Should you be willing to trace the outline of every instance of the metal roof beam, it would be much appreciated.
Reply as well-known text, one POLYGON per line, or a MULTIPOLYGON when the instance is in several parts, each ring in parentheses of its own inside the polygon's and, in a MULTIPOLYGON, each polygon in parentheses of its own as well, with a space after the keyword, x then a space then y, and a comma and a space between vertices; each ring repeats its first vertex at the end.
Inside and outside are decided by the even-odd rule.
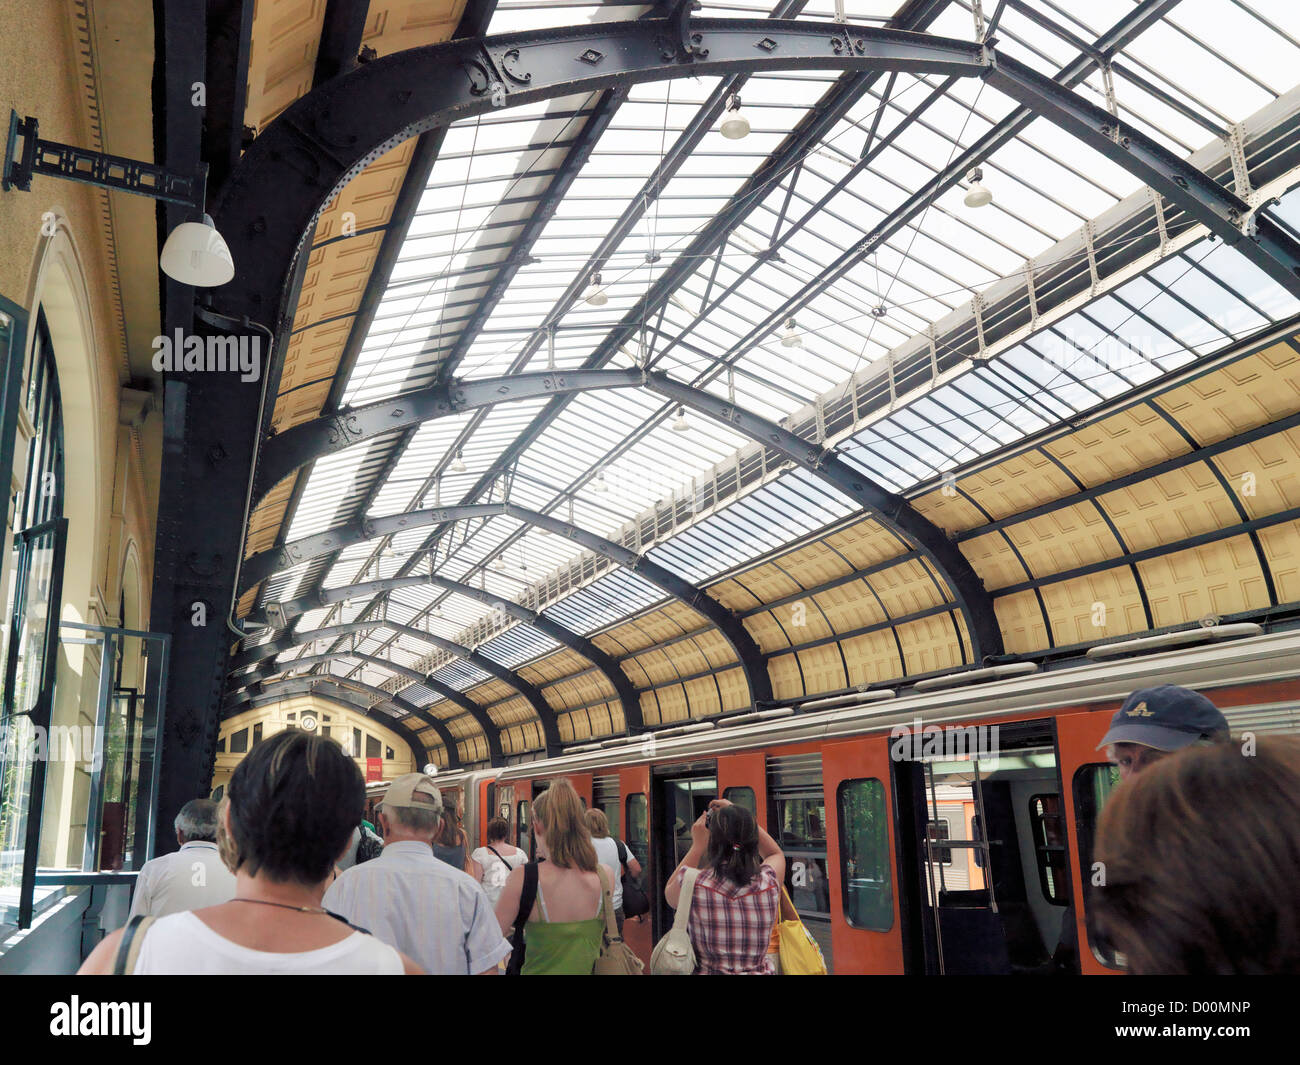
POLYGON ((612 560, 699 612, 719 629, 733 649, 745 673, 753 702, 771 700, 772 692, 763 654, 738 617, 699 587, 635 551, 565 521, 508 502, 441 507, 358 521, 261 553, 247 560, 242 571, 246 589, 275 573, 314 558, 335 553, 348 546, 410 529, 465 520, 503 516, 552 532, 612 560))
POLYGON ((311 676, 269 682, 248 688, 225 700, 227 711, 222 717, 229 717, 235 707, 263 694, 306 694, 315 690, 315 685, 330 685, 359 692, 377 699, 400 714, 413 717, 434 729, 447 749, 448 768, 459 768, 460 762, 455 739, 443 723, 407 701, 378 687, 349 678, 317 676, 311 676))

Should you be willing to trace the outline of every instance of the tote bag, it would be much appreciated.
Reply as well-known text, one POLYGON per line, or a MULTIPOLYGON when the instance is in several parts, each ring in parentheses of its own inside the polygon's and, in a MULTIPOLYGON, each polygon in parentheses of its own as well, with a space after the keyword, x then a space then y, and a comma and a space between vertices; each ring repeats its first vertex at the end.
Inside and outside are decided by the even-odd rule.
POLYGON ((827 969, 819 946, 803 924, 783 886, 781 908, 778 918, 777 931, 782 975, 827 975, 827 969))

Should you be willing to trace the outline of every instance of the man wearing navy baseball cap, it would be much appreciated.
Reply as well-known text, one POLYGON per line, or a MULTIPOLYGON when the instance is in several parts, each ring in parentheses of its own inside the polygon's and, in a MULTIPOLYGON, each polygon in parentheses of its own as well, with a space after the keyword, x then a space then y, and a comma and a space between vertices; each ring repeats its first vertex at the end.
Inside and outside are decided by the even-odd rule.
POLYGON ((1119 769, 1121 779, 1126 779, 1169 753, 1200 742, 1215 742, 1229 739, 1229 728, 1226 718, 1206 697, 1194 691, 1174 685, 1164 685, 1133 692, 1113 717, 1109 729, 1097 748, 1109 747, 1108 755, 1119 769))

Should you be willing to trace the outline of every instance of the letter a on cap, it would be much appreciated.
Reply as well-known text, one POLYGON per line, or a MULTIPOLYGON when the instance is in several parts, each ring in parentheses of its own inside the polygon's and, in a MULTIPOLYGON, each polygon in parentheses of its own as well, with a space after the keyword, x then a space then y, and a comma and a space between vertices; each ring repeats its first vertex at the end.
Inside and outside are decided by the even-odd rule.
POLYGON ((1154 716, 1152 711, 1149 710, 1145 701, 1139 703, 1132 709, 1128 711, 1126 716, 1131 717, 1147 717, 1154 716))

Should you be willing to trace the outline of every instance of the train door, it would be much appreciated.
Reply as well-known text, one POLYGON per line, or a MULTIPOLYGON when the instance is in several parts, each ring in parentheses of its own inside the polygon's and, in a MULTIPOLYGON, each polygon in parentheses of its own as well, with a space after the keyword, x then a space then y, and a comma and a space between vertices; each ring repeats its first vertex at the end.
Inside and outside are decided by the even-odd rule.
POLYGON ((992 726, 940 728, 892 740, 900 813, 900 834, 909 845, 899 866, 907 873, 912 969, 929 973, 963 975, 1078 973, 1078 959, 1069 952, 1074 929, 1055 732, 1051 721, 992 726))
POLYGON ((624 940, 648 966, 653 945, 653 899, 654 891, 650 859, 649 788, 649 769, 645 765, 618 770, 618 786, 621 799, 621 837, 642 868, 640 883, 652 900, 651 914, 627 919, 624 926, 624 940))
POLYGON ((901 974, 904 970, 903 940, 894 872, 895 834, 888 738, 877 736, 827 744, 823 749, 823 780, 827 809, 833 811, 828 842, 828 870, 831 887, 832 941, 840 973, 901 974))
POLYGON ((653 937, 656 943, 672 924, 673 912, 662 895, 668 878, 692 847, 692 826, 697 818, 707 810, 709 802, 718 797, 716 763, 710 761, 657 767, 653 771, 654 788, 651 809, 652 821, 651 844, 653 937))
POLYGON ((1071 843, 1068 857, 1073 889, 1072 905, 1073 939, 1083 974, 1115 974, 1123 971, 1122 959, 1106 946, 1092 941, 1087 928, 1087 911, 1090 895, 1094 891, 1093 846, 1097 820, 1106 801, 1119 782, 1118 769, 1109 763, 1104 752, 1095 749, 1106 732, 1115 706, 1096 712, 1065 715, 1056 719, 1061 760, 1061 778, 1065 785, 1062 801, 1062 813, 1071 843))
POLYGON ((833 947, 831 929, 830 885, 827 866, 827 823, 821 751, 767 757, 766 763, 768 831, 786 856, 785 887, 805 927, 818 943, 829 971, 833 973, 833 947))

